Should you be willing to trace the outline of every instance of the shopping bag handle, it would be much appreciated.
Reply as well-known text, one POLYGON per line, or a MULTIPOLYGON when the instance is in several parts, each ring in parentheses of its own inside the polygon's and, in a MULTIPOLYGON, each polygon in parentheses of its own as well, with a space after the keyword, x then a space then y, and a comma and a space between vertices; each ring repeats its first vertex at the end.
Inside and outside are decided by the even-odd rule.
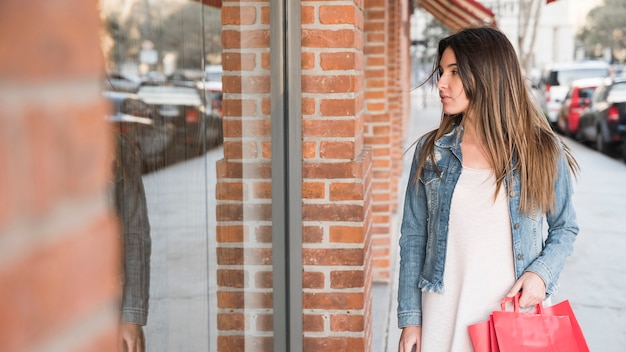
MULTIPOLYGON (((512 297, 505 297, 501 302, 501 310, 503 311, 507 311, 507 307, 506 306, 508 302, 512 302, 514 312, 519 312, 520 308, 519 304, 519 300, 521 295, 520 291, 512 297)), ((543 314, 544 310, 543 307, 542 302, 539 302, 539 303, 535 305, 535 313, 539 314, 543 314)))

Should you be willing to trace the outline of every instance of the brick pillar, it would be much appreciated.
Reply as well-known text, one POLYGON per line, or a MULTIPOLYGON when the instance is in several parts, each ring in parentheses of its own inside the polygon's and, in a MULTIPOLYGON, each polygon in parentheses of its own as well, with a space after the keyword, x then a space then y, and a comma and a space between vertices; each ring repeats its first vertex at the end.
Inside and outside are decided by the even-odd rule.
POLYGON ((411 108, 411 76, 410 37, 410 7, 408 2, 397 0, 399 9, 398 18, 400 24, 398 29, 399 33, 398 44, 399 48, 398 57, 400 66, 400 70, 398 82, 401 86, 399 92, 401 101, 400 110, 391 124, 395 127, 392 131, 392 139, 394 142, 392 148, 392 210, 397 212, 399 191, 399 181, 401 177, 403 168, 403 155, 405 151, 405 143, 408 137, 411 142, 419 136, 410 136, 407 134, 411 108))
POLYGON ((218 332, 217 351, 273 351, 272 334, 272 298, 271 205, 270 80, 269 1, 224 1, 222 9, 222 26, 223 100, 224 158, 217 162, 216 211, 218 310, 217 326, 218 332))
POLYGON ((388 39, 388 27, 387 10, 385 0, 365 0, 365 112, 365 144, 371 147, 373 152, 372 208, 373 217, 372 234, 373 279, 379 281, 388 281, 390 274, 390 248, 391 194, 391 166, 392 162, 391 137, 392 126, 389 110, 388 82, 389 66, 390 61, 387 43, 388 39))
POLYGON ((371 351, 371 222, 371 193, 372 157, 370 148, 364 146, 364 122, 365 116, 363 34, 364 16, 363 1, 337 2, 302 1, 302 35, 303 145, 304 167, 303 201, 304 327, 304 351, 371 351))
POLYGON ((98 10, 95 2, 75 0, 41 2, 27 1, 3 1, 0 7, 0 149, 0 311, 0 350, 5 351, 114 351, 116 346, 119 282, 119 248, 116 221, 107 201, 111 162, 114 153, 110 131, 104 119, 105 107, 100 91, 103 74, 103 59, 100 47, 98 10))
MULTIPOLYGON (((402 156, 404 152, 404 148, 410 111, 410 68, 409 47, 410 43, 409 28, 409 13, 407 1, 399 0, 387 0, 389 12, 389 33, 388 48, 390 60, 389 65, 389 108, 392 118, 392 134, 391 199, 391 207, 393 212, 397 211, 399 182, 403 167, 402 156)), ((418 136, 407 136, 414 139, 418 136)))

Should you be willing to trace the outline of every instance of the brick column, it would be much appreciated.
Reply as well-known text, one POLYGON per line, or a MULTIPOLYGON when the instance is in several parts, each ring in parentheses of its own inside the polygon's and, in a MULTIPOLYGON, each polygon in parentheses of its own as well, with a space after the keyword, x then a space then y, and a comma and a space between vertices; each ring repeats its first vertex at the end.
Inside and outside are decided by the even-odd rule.
POLYGON ((373 280, 388 281, 390 274, 390 248, 391 192, 391 158, 392 154, 391 145, 391 116, 389 112, 388 80, 390 60, 387 43, 388 39, 388 11, 385 0, 365 0, 365 82, 365 144, 372 148, 373 154, 372 209, 373 217, 372 236, 373 280))
POLYGON ((304 269, 304 307, 305 351, 365 351, 371 349, 371 189, 372 158, 370 149, 364 146, 364 81, 363 30, 364 18, 362 1, 321 2, 315 1, 302 1, 303 137, 304 171, 303 197, 304 243, 303 253, 304 269))
POLYGON ((405 143, 408 137, 410 142, 414 141, 418 136, 411 136, 407 134, 411 108, 411 79, 410 34, 410 7, 408 2, 397 0, 399 11, 397 18, 400 23, 398 30, 399 35, 398 40, 399 52, 397 53, 400 67, 399 77, 398 82, 401 86, 399 92, 401 102, 399 111, 392 123, 394 127, 392 134, 392 139, 394 142, 392 149, 392 210, 397 212, 397 207, 399 202, 398 198, 399 182, 404 167, 403 162, 403 155, 405 151, 405 143))
POLYGON ((111 163, 114 152, 110 131, 104 119, 105 107, 100 91, 103 74, 103 59, 100 47, 98 10, 95 2, 75 0, 58 1, 49 7, 45 2, 25 1, 4 1, 0 6, 0 148, 0 311, 0 351, 56 350, 61 351, 116 351, 119 281, 119 246, 116 222, 107 201, 111 163))
MULTIPOLYGON (((371 153, 363 144, 364 105, 363 56, 363 6, 352 3, 337 5, 302 2, 303 130, 303 243, 303 265, 305 351, 347 350, 362 351, 371 349, 371 213, 370 209, 371 153)), ((224 59, 224 159, 218 163, 217 210, 218 262, 219 350, 244 350, 265 351, 271 349, 271 263, 270 168, 269 35, 267 2, 225 3, 222 10, 224 59)))
MULTIPOLYGON (((389 65, 389 107, 392 118, 392 132, 391 199, 392 211, 397 211, 398 200, 399 180, 403 169, 402 156, 404 152, 404 142, 407 138, 407 129, 410 110, 410 69, 409 47, 410 43, 409 30, 409 13, 407 1, 399 0, 387 0, 389 12, 389 33, 388 48, 390 60, 389 65)), ((408 136, 411 140, 419 136, 408 136)))
POLYGON ((217 351, 273 351, 272 329, 271 204, 270 81, 269 0, 243 2, 235 1, 224 1, 222 9, 222 60, 223 70, 224 158, 217 163, 216 213, 217 219, 217 231, 218 335, 217 351))

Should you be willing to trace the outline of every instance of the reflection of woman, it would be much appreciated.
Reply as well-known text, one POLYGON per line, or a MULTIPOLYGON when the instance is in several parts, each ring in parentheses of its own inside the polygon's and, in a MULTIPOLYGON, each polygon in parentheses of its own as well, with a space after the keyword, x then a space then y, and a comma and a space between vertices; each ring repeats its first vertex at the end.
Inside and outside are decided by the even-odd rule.
POLYGON ((142 181, 141 166, 141 151, 125 137, 119 133, 118 153, 115 162, 115 204, 122 227, 123 251, 123 286, 121 310, 121 321, 119 335, 119 350, 132 352, 145 350, 145 340, 142 327, 147 323, 149 290, 151 242, 145 193, 142 181))
POLYGON ((578 232, 572 201, 571 171, 577 171, 577 166, 568 149, 552 131, 545 118, 533 103, 514 50, 507 38, 499 30, 489 27, 465 29, 440 41, 437 58, 437 85, 443 107, 443 115, 439 128, 418 139, 407 188, 400 244, 401 259, 398 298, 398 322, 402 330, 398 351, 407 352, 415 345, 417 351, 473 351, 467 325, 488 319, 489 313, 498 309, 501 299, 521 291, 520 306, 533 306, 556 290, 558 278, 578 232), (547 240, 543 240, 542 225, 545 217, 548 225, 547 240))

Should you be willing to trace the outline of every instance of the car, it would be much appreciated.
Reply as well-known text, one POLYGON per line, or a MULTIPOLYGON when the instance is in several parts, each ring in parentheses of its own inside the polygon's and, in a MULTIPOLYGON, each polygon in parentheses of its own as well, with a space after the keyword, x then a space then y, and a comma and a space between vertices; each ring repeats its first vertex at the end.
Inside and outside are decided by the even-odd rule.
POLYGON ((221 140, 215 137, 222 129, 222 122, 220 118, 210 113, 206 113, 206 109, 201 93, 197 88, 184 85, 177 85, 170 82, 165 84, 155 85, 142 85, 137 92, 140 99, 150 106, 155 109, 158 117, 175 126, 175 132, 174 141, 177 154, 185 158, 204 153, 209 148, 220 144, 221 140))
POLYGON ((592 95, 597 86, 603 82, 604 78, 587 78, 585 79, 575 80, 570 84, 570 88, 565 97, 561 108, 557 117, 557 129, 563 134, 571 137, 575 136, 578 131, 579 118, 582 112, 590 103, 592 95))
POLYGON ((157 71, 150 71, 141 77, 142 86, 143 85, 147 84, 149 85, 162 84, 167 81, 167 77, 162 73, 157 71))
POLYGON ((603 61, 591 60, 569 63, 563 63, 550 65, 545 67, 542 73, 539 84, 540 102, 541 107, 549 123, 556 128, 557 117, 563 103, 571 82, 578 79, 600 77, 600 78, 607 77, 610 72, 608 63, 603 61))
POLYGON ((580 118, 577 136, 581 141, 594 143, 597 150, 604 153, 621 148, 623 156, 626 160, 626 146, 624 142, 626 138, 626 77, 609 78, 605 79, 603 83, 597 87, 592 96, 590 105, 584 111, 580 118))
POLYGON ((192 87, 196 87, 196 82, 203 80, 203 73, 201 70, 185 69, 176 69, 172 74, 168 76, 168 80, 171 85, 183 86, 192 87))
MULTIPOLYGON (((223 98, 222 85, 222 81, 198 81, 196 84, 198 90, 203 92, 205 101, 205 110, 209 113, 213 120, 217 120, 221 121, 220 125, 221 127, 223 121, 222 102, 223 98)), ((218 129, 213 129, 211 135, 208 137, 209 141, 214 141, 213 144, 221 144, 223 141, 223 134, 222 127, 218 129)))
POLYGON ((222 80, 223 70, 222 65, 208 65, 205 67, 204 74, 204 79, 207 81, 211 81, 222 82, 222 80))
POLYGON ((111 92, 111 91, 132 93, 136 92, 140 85, 142 81, 140 77, 129 74, 122 73, 118 72, 112 72, 107 74, 104 80, 104 91, 111 92))
POLYGON ((205 102, 206 100, 207 111, 209 111, 214 115, 222 119, 222 99, 223 101, 222 82, 220 81, 196 81, 196 86, 200 91, 204 92, 205 102))
POLYGON ((167 123, 161 119, 155 119, 156 113, 153 109, 140 99, 136 94, 121 92, 104 91, 103 96, 110 105, 109 112, 105 118, 114 126, 116 131, 124 135, 141 150, 143 170, 153 170, 168 163, 167 157, 168 153, 173 144, 174 128, 172 123, 167 123))

